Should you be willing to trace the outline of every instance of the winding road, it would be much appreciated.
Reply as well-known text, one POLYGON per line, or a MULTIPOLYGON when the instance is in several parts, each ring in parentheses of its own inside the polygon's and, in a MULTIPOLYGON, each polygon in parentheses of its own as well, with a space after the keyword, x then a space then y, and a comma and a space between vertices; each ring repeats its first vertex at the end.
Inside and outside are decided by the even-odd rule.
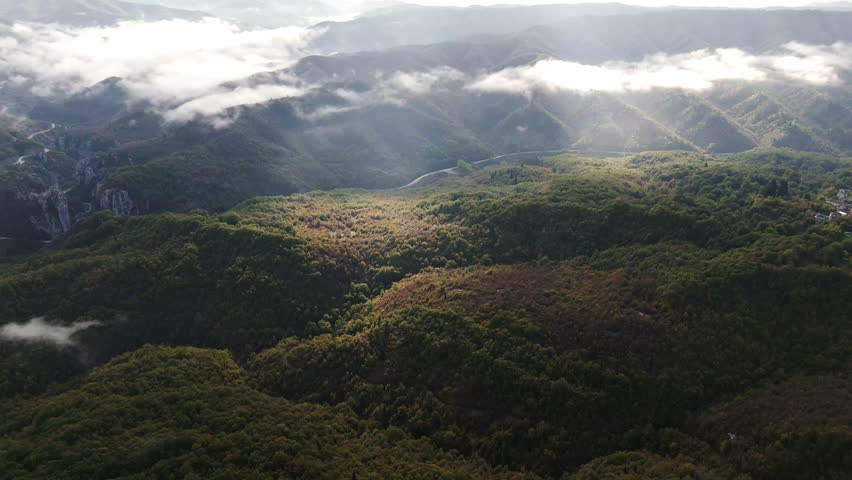
POLYGON ((32 140, 37 136, 41 134, 47 133, 55 129, 57 124, 53 123, 52 122, 50 128, 37 132, 36 132, 32 134, 27 137, 28 140, 32 140))
MULTIPOLYGON (((39 135, 48 133, 56 128, 57 124, 53 123, 52 122, 50 128, 40 131, 36 132, 32 134, 27 137, 28 140, 34 140, 35 137, 39 135)), ((15 162, 15 165, 23 165, 27 158, 35 156, 37 154, 30 154, 19 157, 15 162)), ((43 154, 46 154, 50 152, 50 149, 44 148, 43 154)))
MULTIPOLYGON (((639 152, 615 152, 593 151, 587 151, 568 149, 561 149, 559 150, 544 150, 519 152, 500 155, 473 162, 474 166, 493 161, 524 155, 544 155, 568 153, 573 153, 597 156, 601 155, 608 156, 619 156, 632 155, 639 152)), ((439 170, 425 174, 417 178, 408 184, 396 189, 400 190, 415 187, 427 178, 444 173, 451 174, 457 174, 458 166, 439 170)))
MULTIPOLYGON (((621 157, 638 154, 643 152, 625 152, 603 151, 588 150, 566 149, 548 150, 518 152, 500 155, 473 162, 474 166, 489 162, 517 156, 528 155, 552 155, 569 153, 570 154, 585 155, 598 157, 602 156, 607 157, 621 157)), ((449 174, 456 174, 458 167, 452 167, 439 170, 422 175, 406 185, 397 188, 396 190, 401 190, 415 187, 428 178, 444 173, 449 174)), ((710 154, 702 152, 696 152, 710 157, 721 158, 739 154, 740 152, 710 154)))

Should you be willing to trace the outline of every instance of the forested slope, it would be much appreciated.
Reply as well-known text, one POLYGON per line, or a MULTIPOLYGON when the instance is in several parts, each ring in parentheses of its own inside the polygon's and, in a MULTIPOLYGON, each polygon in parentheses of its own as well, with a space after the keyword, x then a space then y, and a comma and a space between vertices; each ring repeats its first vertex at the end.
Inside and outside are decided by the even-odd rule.
POLYGON ((54 323, 101 322, 81 331, 62 349, 46 343, 2 342, 0 384, 8 414, 0 429, 0 460, 13 478, 49 478, 62 470, 74 478, 133 478, 227 472, 247 479, 282 472, 298 478, 495 478, 491 468, 506 469, 507 478, 636 478, 840 479, 850 472, 848 383, 852 358, 850 321, 852 226, 846 218, 818 224, 813 215, 831 211, 841 189, 852 183, 850 159, 782 150, 756 150, 742 155, 716 159, 689 152, 660 152, 606 159, 563 155, 439 177, 419 189, 377 192, 344 190, 250 200, 221 215, 183 214, 131 217, 97 213, 38 255, 0 275, 0 304, 6 323, 41 316, 54 323), (231 350, 238 364, 222 351, 143 347, 147 343, 231 350), (120 413, 125 420, 88 419, 91 410, 120 413))

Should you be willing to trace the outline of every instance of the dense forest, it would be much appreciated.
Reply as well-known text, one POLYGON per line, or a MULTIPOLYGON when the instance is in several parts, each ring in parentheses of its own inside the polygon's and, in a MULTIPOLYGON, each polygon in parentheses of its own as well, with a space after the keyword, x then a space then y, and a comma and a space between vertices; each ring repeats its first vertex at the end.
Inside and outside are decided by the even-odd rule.
POLYGON ((852 218, 840 214, 852 183, 852 158, 780 149, 759 149, 736 155, 714 157, 692 152, 651 152, 616 158, 544 157, 485 167, 468 165, 411 189, 374 191, 351 189, 251 199, 219 215, 201 211, 129 217, 102 212, 90 215, 41 251, 0 267, 0 321, 24 323, 36 317, 52 325, 84 325, 65 342, 0 340, 0 479, 215 479, 622 479, 842 480, 852 476, 852 218))

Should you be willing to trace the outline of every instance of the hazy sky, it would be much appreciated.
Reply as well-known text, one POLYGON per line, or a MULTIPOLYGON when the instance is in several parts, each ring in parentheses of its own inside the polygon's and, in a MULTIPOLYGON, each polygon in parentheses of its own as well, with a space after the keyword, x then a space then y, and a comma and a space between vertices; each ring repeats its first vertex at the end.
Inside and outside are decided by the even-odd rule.
MULTIPOLYGON (((814 3, 809 1, 783 0, 754 0, 746 2, 741 1, 683 0, 626 0, 618 3, 651 6, 680 6, 693 7, 698 6, 721 7, 756 7, 779 6, 800 6, 814 3)), ((533 5, 540 4, 599 3, 609 3, 614 0, 587 0, 583 1, 549 0, 531 0, 497 1, 481 0, 477 1, 453 0, 423 0, 409 3, 414 3, 427 5, 464 6, 468 5, 519 4, 533 5)))
MULTIPOLYGON (((400 2, 393 0, 132 0, 141 3, 155 3, 172 7, 204 11, 227 18, 234 18, 249 24, 266 26, 297 25, 307 26, 325 20, 348 20, 362 13, 382 7, 403 3, 438 6, 495 5, 499 4, 522 5, 586 3, 606 3, 619 0, 582 0, 578 1, 566 0, 417 0, 410 2, 400 2)), ((809 5, 818 0, 753 0, 746 2, 739 0, 623 0, 622 3, 657 7, 664 6, 697 7, 750 7, 757 8, 770 6, 791 7, 809 5)))

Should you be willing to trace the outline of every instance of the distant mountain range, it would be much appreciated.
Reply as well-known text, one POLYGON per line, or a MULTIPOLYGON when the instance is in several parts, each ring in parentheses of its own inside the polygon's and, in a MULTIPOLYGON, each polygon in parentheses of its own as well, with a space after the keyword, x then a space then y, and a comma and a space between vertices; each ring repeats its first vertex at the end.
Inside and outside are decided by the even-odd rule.
POLYGON ((319 20, 340 15, 343 10, 343 6, 332 0, 306 0, 288 1, 266 0, 141 0, 151 3, 175 8, 204 11, 221 18, 228 19, 246 25, 265 27, 276 27, 294 25, 306 26, 319 20))
POLYGON ((317 49, 328 52, 350 52, 387 48, 404 45, 423 45, 458 40, 485 35, 505 35, 523 31, 537 25, 552 24, 578 17, 635 14, 649 11, 651 9, 617 3, 589 3, 562 5, 467 7, 463 8, 406 5, 374 11, 350 21, 321 23, 311 28, 324 32, 316 42, 317 49))
MULTIPOLYGON (((0 224, 0 233, 30 231, 29 236, 58 235, 64 229, 56 211, 68 209, 62 216, 73 219, 102 208, 124 214, 201 209, 221 211, 251 197, 342 187, 389 188, 400 186, 427 172, 504 153, 561 149, 591 152, 626 152, 679 149, 717 153, 741 152, 756 147, 778 147, 837 154, 852 154, 852 93, 847 82, 833 86, 777 81, 721 81, 706 90, 652 89, 626 92, 538 90, 534 92, 474 91, 466 87, 471 79, 513 67, 529 66, 546 57, 596 66, 605 62, 637 62, 651 54, 675 55, 715 48, 735 48, 756 54, 776 51, 789 41, 823 45, 852 41, 852 12, 687 10, 573 17, 519 31, 427 45, 409 45, 366 52, 306 57, 287 70, 258 75, 223 87, 232 91, 291 82, 307 86, 304 95, 233 108, 225 115, 235 120, 215 128, 203 120, 171 125, 141 105, 132 105, 120 78, 109 79, 87 91, 66 99, 42 99, 29 116, 45 125, 56 122, 60 127, 36 140, 53 153, 34 156, 24 169, 12 165, 17 157, 11 153, 0 161, 8 192, 24 205, 16 210, 41 212, 36 223, 20 216, 15 227, 0 224), (59 190, 51 190, 50 179, 58 179, 59 190)), ((409 40, 397 37, 393 10, 372 19, 329 25, 321 45, 351 45, 357 50, 379 37, 392 44, 409 40)), ((518 8, 533 24, 545 7, 518 8)), ((494 18, 509 18, 498 7, 494 18)), ((427 25, 438 17, 423 17, 427 25)), ((453 9, 436 9, 443 16, 453 9)))
MULTIPOLYGON (((576 17, 619 15, 685 9, 681 7, 664 7, 652 8, 614 2, 558 4, 524 6, 508 5, 457 7, 427 6, 378 0, 364 3, 366 10, 350 20, 326 21, 322 19, 351 16, 356 13, 351 7, 324 0, 303 0, 296 2, 228 0, 0 0, 0 22, 24 21, 84 26, 109 24, 124 20, 198 19, 209 15, 233 21, 245 26, 274 27, 297 25, 325 31, 317 45, 325 52, 347 52, 387 48, 400 45, 425 44, 457 40, 483 35, 498 35, 519 32, 536 25, 551 24, 576 17)), ((841 11, 852 10, 852 2, 820 2, 801 7, 779 7, 777 9, 841 11)), ((727 10, 713 7, 709 1, 707 6, 693 8, 704 10, 727 10)))
POLYGON ((844 2, 822 2, 814 3, 804 7, 800 7, 800 9, 810 9, 833 10, 852 10, 852 2, 844 2))
POLYGON ((177 18, 182 19, 194 20, 202 18, 206 15, 200 12, 168 8, 161 6, 113 0, 0 0, 0 22, 11 22, 20 21, 44 23, 55 23, 79 26, 86 26, 110 24, 124 20, 145 20, 149 21, 173 19, 177 18))

